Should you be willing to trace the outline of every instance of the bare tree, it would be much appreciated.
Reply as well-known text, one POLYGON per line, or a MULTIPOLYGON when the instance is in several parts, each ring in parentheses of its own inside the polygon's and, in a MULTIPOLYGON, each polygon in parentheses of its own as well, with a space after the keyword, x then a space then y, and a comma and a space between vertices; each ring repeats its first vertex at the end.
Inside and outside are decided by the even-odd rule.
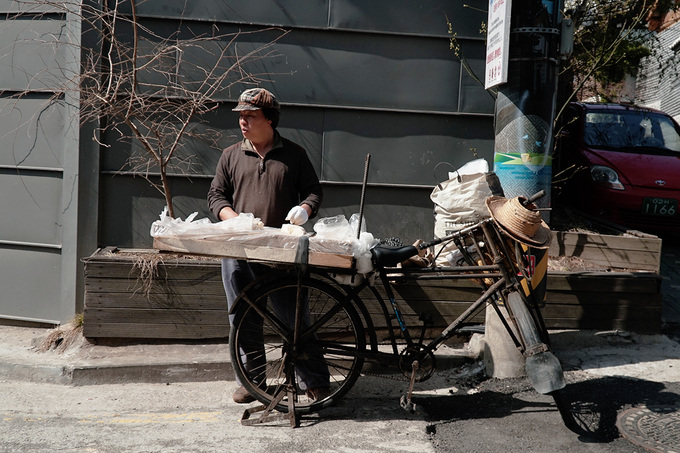
MULTIPOLYGON (((191 166, 191 152, 179 152, 195 140, 216 148, 219 137, 218 132, 201 126, 206 115, 217 109, 235 84, 258 85, 273 75, 263 72, 258 62, 276 55, 272 46, 288 32, 282 29, 270 28, 247 32, 221 33, 218 24, 213 24, 209 33, 194 33, 190 24, 180 22, 174 30, 165 33, 149 28, 137 14, 138 0, 116 0, 112 2, 97 2, 30 0, 21 3, 23 11, 12 18, 24 18, 38 11, 42 14, 58 12, 76 16, 82 29, 83 38, 94 45, 81 47, 79 39, 74 41, 67 35, 58 41, 59 46, 71 47, 81 55, 79 73, 69 74, 63 67, 50 70, 61 85, 51 102, 59 102, 65 92, 73 92, 73 99, 79 99, 80 124, 95 124, 94 138, 101 146, 108 147, 100 138, 104 134, 115 134, 119 140, 132 142, 135 148, 127 160, 129 172, 143 177, 164 195, 169 215, 174 217, 171 189, 168 178, 169 174, 186 174, 191 166), (260 34, 259 41, 266 44, 253 44, 252 34, 260 34), (244 39, 248 44, 238 46, 244 39)), ((19 98, 30 93, 30 89, 12 96, 19 98)))

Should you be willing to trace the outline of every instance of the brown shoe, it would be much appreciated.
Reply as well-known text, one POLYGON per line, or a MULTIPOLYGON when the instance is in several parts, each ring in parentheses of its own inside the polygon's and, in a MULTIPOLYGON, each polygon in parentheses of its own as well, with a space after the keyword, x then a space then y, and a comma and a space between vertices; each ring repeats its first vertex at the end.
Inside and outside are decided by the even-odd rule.
POLYGON ((332 393, 331 389, 327 387, 320 388, 308 389, 307 388, 306 393, 307 397, 316 401, 322 400, 328 397, 332 393))
POLYGON ((241 404, 246 404, 255 401, 255 398, 251 395, 249 393, 244 386, 240 386, 234 393, 232 397, 235 402, 241 404))

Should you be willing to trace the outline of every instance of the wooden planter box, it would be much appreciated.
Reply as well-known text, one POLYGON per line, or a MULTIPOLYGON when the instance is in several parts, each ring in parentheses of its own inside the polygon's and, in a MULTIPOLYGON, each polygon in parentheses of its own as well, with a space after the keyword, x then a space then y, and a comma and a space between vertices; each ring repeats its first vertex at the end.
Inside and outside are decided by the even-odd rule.
POLYGON ((159 254, 153 250, 119 250, 115 248, 99 249, 91 256, 83 260, 85 265, 84 336, 90 338, 111 338, 198 339, 228 337, 229 329, 227 303, 222 283, 220 260, 203 259, 199 260, 166 258, 156 266, 156 273, 149 287, 145 287, 140 267, 135 265, 138 259, 132 252, 148 255, 159 254))
MULTIPOLYGON (((166 259, 159 264, 147 297, 135 256, 104 249, 83 260, 85 265, 84 335, 89 338, 191 339, 228 338, 228 316, 219 260, 166 259)), ((590 272, 549 272, 547 283, 547 303, 542 311, 549 329, 567 329, 626 330, 642 333, 660 333, 662 301, 661 277, 656 273, 590 272)), ((420 313, 431 315, 438 330, 447 325, 463 312, 482 292, 474 282, 463 280, 411 282, 394 287, 408 325, 417 326, 420 313)), ((380 309, 368 290, 361 294, 379 330, 384 327, 380 309)), ((475 320, 484 323, 483 311, 475 320)), ((143 253, 159 253, 144 249, 143 253)))
MULTIPOLYGON (((552 272, 548 274, 546 303, 542 310, 547 327, 553 329, 627 330, 639 333, 659 333, 661 328, 662 300, 660 275, 649 273, 585 272, 552 272)), ((453 321, 474 301, 481 295, 480 287, 473 282, 462 280, 442 281, 424 280, 395 285, 395 293, 407 324, 417 326, 420 313, 426 313, 434 319, 435 327, 441 329, 453 321)), ((381 329, 385 324, 380 315, 381 310, 369 291, 364 291, 361 295, 376 323, 376 328, 381 329)), ((482 324, 486 321, 483 309, 473 320, 482 324)))

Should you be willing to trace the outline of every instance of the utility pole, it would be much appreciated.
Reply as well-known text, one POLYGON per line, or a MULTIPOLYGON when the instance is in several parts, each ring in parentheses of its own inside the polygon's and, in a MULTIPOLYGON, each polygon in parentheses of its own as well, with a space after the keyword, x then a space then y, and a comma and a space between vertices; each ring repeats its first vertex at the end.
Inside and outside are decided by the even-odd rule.
MULTIPOLYGON (((563 0, 490 0, 487 45, 486 88, 498 87, 494 121, 495 129, 494 168, 507 198, 521 196, 527 198, 542 190, 547 194, 535 203, 540 208, 548 208, 550 204, 550 191, 552 175, 553 126, 555 113, 560 51, 562 33, 560 19, 563 0)), ((485 360, 494 377, 509 377, 524 374, 518 364, 522 364, 524 357, 504 347, 505 342, 495 314, 487 309, 487 348, 491 350, 493 359, 485 360)), ((530 263, 531 285, 538 302, 544 301, 546 297, 548 250, 525 247, 525 252, 530 263)), ((549 223, 549 210, 541 210, 542 218, 549 223)), ((528 282, 523 280, 524 292, 529 293, 528 282)))
MULTIPOLYGON (((498 84, 498 96, 496 101, 495 122, 494 170, 500 179, 506 198, 518 196, 528 197, 544 189, 547 195, 537 202, 539 208, 549 207, 552 165, 553 131, 559 65, 560 21, 561 0, 512 0, 510 19, 507 83, 498 84)), ((545 221, 549 221, 549 211, 541 211, 545 221)), ((501 2, 509 0, 493 0, 492 2, 501 2)))

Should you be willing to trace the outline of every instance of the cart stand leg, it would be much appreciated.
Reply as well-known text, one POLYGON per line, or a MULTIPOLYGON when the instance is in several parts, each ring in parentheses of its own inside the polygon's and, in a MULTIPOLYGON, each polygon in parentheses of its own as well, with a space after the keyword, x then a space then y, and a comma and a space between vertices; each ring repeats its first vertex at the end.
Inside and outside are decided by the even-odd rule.
POLYGON ((242 426, 253 426, 275 421, 288 420, 291 428, 295 428, 299 426, 299 419, 295 411, 294 403, 295 399, 295 391, 292 385, 285 385, 280 388, 276 396, 267 407, 261 405, 251 408, 246 409, 242 417, 241 422, 242 426), (274 408, 283 398, 287 394, 288 396, 288 413, 282 414, 283 413, 272 414, 274 408), (251 415, 258 412, 263 412, 258 418, 251 418, 251 415))

